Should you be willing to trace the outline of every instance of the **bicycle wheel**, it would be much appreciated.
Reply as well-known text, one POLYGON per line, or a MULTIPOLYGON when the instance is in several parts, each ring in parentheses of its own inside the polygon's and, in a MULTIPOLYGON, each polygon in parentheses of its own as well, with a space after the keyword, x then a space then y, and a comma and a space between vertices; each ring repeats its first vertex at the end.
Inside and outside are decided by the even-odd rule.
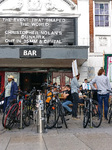
POLYGON ((9 122, 7 126, 8 129, 12 129, 13 126, 15 122, 18 122, 18 115, 17 117, 19 106, 17 102, 12 108, 10 112, 10 116, 9 114, 10 118, 9 116, 9 122))
POLYGON ((59 107, 58 103, 54 102, 53 103, 53 104, 48 107, 47 110, 46 115, 47 119, 47 123, 46 124, 48 125, 46 125, 48 129, 50 129, 54 127, 55 127, 56 124, 59 118, 59 107))
POLYGON ((11 107, 9 104, 6 108, 2 118, 2 124, 4 128, 8 128, 8 126, 10 118, 11 110, 15 104, 14 103, 11 107))
POLYGON ((92 105, 92 123, 93 127, 94 127, 98 128, 101 124, 102 120, 102 113, 101 108, 98 103, 97 101, 93 100, 92 105))
POLYGON ((59 111, 59 116, 61 117, 62 125, 64 123, 66 128, 68 128, 65 117, 65 111, 63 107, 61 102, 59 102, 59 108, 60 106, 59 111))
POLYGON ((83 127, 86 128, 88 124, 90 116, 89 103, 88 101, 87 107, 84 108, 84 112, 83 123, 83 127))
POLYGON ((23 121, 25 125, 25 126, 29 126, 30 124, 30 108, 26 105, 25 107, 24 105, 23 114, 23 121), (29 109, 28 110, 28 108, 29 108, 29 109))
POLYGON ((108 123, 110 123, 112 115, 112 105, 111 103, 108 109, 108 113, 107 115, 108 121, 108 123))

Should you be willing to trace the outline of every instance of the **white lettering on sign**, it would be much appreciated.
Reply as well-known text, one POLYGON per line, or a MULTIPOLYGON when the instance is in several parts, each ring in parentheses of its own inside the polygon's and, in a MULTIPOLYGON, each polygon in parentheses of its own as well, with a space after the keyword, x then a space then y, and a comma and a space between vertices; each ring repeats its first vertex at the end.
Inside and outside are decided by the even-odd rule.
POLYGON ((24 56, 37 56, 37 54, 36 50, 24 50, 23 53, 24 56))
MULTIPOLYGON (((49 42, 51 42, 57 45, 62 45, 62 44, 66 45, 67 44, 68 46, 68 42, 72 40, 73 42, 74 40, 74 19, 72 18, 59 18, 55 17, 53 18, 51 17, 45 18, 33 17, 35 18, 30 17, 26 18, 26 17, 19 18, 19 17, 12 18, 10 17, 6 17, 4 18, 0 18, 0 26, 3 30, 0 31, 1 38, 2 37, 4 37, 0 40, 0 44, 5 44, 9 42, 13 42, 15 46, 16 45, 22 45, 26 44, 30 42, 33 42, 34 44, 45 45, 49 44, 49 42)), ((28 0, 31 1, 33 0, 28 0)), ((34 0, 37 1, 39 0, 34 0)), ((52 0, 47 0, 50 1, 52 0)))

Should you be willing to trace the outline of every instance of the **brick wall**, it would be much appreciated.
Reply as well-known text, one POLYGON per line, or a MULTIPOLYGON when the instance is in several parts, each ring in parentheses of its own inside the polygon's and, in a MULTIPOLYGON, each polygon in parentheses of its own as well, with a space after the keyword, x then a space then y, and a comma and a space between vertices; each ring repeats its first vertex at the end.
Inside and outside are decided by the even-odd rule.
POLYGON ((90 32, 90 52, 94 52, 94 30, 93 17, 93 0, 89 0, 89 19, 90 29, 89 34, 90 32))
POLYGON ((77 4, 77 0, 71 0, 76 4, 77 4))

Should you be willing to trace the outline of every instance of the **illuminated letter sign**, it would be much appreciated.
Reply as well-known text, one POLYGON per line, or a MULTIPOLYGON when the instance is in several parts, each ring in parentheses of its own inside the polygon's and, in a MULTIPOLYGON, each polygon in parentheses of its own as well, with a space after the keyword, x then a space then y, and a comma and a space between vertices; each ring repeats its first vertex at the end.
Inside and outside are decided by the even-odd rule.
POLYGON ((24 48, 20 48, 20 58, 40 58, 41 56, 41 48, 34 48, 36 47, 32 48, 34 47, 29 48, 28 46, 28 48, 26 47, 24 48))

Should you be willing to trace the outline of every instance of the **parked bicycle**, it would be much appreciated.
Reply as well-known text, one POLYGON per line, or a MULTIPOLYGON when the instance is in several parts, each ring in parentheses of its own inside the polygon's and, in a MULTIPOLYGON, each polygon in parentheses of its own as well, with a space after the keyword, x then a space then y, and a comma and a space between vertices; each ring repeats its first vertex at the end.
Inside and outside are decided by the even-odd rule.
POLYGON ((59 126, 59 121, 60 121, 65 124, 66 129, 67 127, 67 125, 65 117, 65 112, 61 102, 58 96, 60 92, 53 91, 54 88, 57 88, 58 91, 60 87, 58 85, 58 87, 55 85, 48 85, 47 83, 47 88, 51 89, 50 94, 46 95, 46 99, 50 99, 49 103, 47 104, 46 111, 46 125, 47 123, 46 127, 49 129, 54 128, 52 127, 56 127, 58 128, 63 126, 59 126))
POLYGON ((102 113, 101 108, 97 101, 93 100, 92 97, 92 92, 95 91, 99 91, 97 90, 87 90, 89 91, 84 91, 85 93, 83 94, 88 95, 88 99, 87 97, 84 101, 84 114, 83 123, 83 127, 86 128, 88 124, 89 122, 91 127, 95 127, 97 128, 101 125, 102 119, 102 113))
MULTIPOLYGON (((50 128, 57 127, 58 129, 59 125, 58 127, 59 123, 59 119, 62 123, 63 124, 64 122, 66 129, 67 127, 67 125, 65 117, 65 112, 61 102, 59 98, 58 97, 59 92, 55 93, 52 94, 56 96, 52 98, 50 102, 50 104, 47 109, 47 116, 46 114, 47 118, 47 128, 52 129, 50 128)), ((61 125, 60 127, 62 127, 61 125)))
MULTIPOLYGON (((29 126, 30 124, 31 115, 34 113, 31 114, 32 107, 32 103, 31 99, 32 101, 31 97, 32 99, 32 94, 34 94, 34 91, 31 91, 30 94, 29 93, 25 99, 25 97, 26 93, 21 92, 23 91, 18 91, 18 93, 16 93, 22 95, 22 99, 21 99, 17 102, 16 103, 13 99, 10 103, 6 108, 6 109, 3 115, 2 121, 2 125, 6 128, 11 129, 15 123, 20 123, 21 113, 21 109, 22 111, 22 121, 25 126, 29 126), (23 103, 22 108, 21 107, 21 103, 23 103)), ((32 118, 33 120, 33 117, 32 118)))
MULTIPOLYGON (((108 123, 112 122, 111 121, 112 115, 112 96, 111 96, 109 104, 107 117, 108 119, 108 123)), ((110 90, 106 90, 109 91, 110 95, 112 92, 111 90, 110 90)))

